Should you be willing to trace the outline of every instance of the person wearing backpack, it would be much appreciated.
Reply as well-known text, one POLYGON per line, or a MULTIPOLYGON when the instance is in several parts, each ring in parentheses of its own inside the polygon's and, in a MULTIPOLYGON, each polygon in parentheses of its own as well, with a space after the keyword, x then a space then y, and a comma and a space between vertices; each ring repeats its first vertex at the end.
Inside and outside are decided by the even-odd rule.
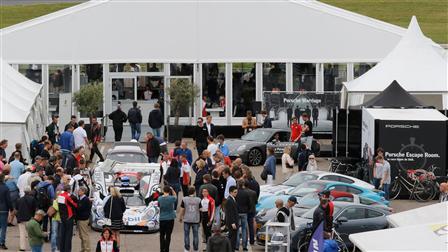
MULTIPOLYGON (((54 179, 52 176, 48 176, 46 180, 44 181, 39 182, 39 183, 36 188, 36 193, 35 195, 37 203, 38 209, 40 209, 46 212, 48 211, 48 209, 52 204, 53 200, 55 197, 55 193, 53 185, 54 179)), ((48 223, 49 219, 48 216, 44 216, 42 224, 44 233, 48 231, 48 223)))

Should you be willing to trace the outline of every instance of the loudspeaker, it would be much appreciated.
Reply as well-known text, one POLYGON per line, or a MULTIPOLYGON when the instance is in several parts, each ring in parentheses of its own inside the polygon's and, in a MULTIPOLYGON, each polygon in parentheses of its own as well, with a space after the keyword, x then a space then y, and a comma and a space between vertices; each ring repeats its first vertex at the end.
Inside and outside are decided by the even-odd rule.
POLYGON ((255 115, 261 113, 262 107, 262 102, 260 101, 255 101, 257 102, 253 102, 252 105, 252 111, 253 115, 255 115))

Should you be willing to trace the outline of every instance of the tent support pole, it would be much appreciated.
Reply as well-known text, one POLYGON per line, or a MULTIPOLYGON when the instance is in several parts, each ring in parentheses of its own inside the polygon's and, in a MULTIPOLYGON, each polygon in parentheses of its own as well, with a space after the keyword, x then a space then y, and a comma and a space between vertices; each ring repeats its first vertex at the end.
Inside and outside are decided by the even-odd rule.
POLYGON ((339 124, 338 123, 339 119, 338 114, 339 116, 339 109, 340 108, 336 107, 336 118, 335 116, 336 120, 335 133, 335 156, 337 159, 338 155, 338 128, 339 124))
POLYGON ((346 112, 346 140, 345 144, 346 150, 346 155, 344 156, 348 157, 349 153, 348 143, 349 135, 348 137, 349 131, 349 127, 348 123, 349 119, 349 110, 347 107, 346 112))

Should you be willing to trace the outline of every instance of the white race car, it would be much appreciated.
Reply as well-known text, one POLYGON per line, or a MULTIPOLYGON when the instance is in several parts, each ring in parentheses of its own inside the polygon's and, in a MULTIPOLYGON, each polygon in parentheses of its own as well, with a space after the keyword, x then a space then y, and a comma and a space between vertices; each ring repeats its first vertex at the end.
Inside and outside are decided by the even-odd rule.
POLYGON ((289 178, 280 184, 274 185, 264 185, 260 186, 260 199, 267 196, 283 194, 303 183, 310 180, 325 180, 353 184, 370 190, 374 189, 374 186, 364 181, 360 180, 356 178, 341 174, 323 171, 314 171, 310 172, 306 171, 302 171, 294 174, 289 178))
POLYGON ((98 231, 102 229, 105 222, 103 208, 105 202, 109 196, 107 188, 111 186, 118 187, 124 199, 127 208, 123 217, 123 232, 146 233, 155 232, 159 230, 159 209, 157 201, 151 201, 154 195, 158 194, 161 175, 159 164, 139 163, 122 163, 110 160, 104 162, 98 164, 93 171, 92 182, 94 187, 91 220, 91 228, 98 231))

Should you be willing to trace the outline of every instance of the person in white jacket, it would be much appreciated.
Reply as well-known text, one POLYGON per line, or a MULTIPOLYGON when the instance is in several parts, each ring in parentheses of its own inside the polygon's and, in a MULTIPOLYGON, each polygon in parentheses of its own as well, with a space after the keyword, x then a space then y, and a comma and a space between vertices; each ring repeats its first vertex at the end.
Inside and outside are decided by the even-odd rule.
POLYGON ((284 152, 281 159, 282 161, 282 172, 285 177, 286 178, 290 177, 294 172, 293 165, 294 167, 294 161, 290 155, 291 153, 291 148, 290 146, 286 146, 284 149, 284 152))
POLYGON ((306 170, 309 171, 314 171, 318 170, 318 167, 316 159, 314 155, 310 155, 308 158, 308 164, 306 170))

